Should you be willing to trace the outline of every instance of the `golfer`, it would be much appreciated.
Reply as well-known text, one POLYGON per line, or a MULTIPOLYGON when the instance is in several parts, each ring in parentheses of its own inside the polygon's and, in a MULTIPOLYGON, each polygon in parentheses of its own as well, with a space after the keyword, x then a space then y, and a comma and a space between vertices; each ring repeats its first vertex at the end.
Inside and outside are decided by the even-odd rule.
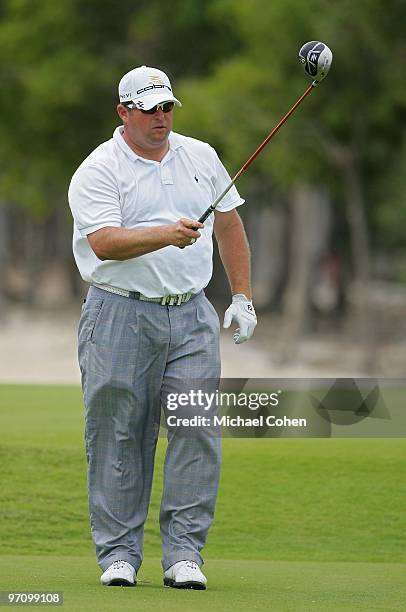
MULTIPOLYGON (((73 252, 81 275, 90 285, 79 324, 79 358, 85 407, 85 427, 90 523, 103 585, 133 586, 143 558, 143 531, 149 505, 156 443, 159 431, 161 404, 166 412, 166 397, 185 390, 186 379, 203 380, 214 392, 220 375, 218 316, 203 292, 212 275, 212 235, 214 231, 233 297, 225 316, 225 328, 236 322, 234 338, 236 345, 250 339, 257 321, 251 300, 249 253, 246 236, 237 209, 243 202, 234 186, 204 225, 196 220, 231 181, 212 146, 172 131, 174 106, 181 107, 165 72, 141 65, 124 75, 120 82, 117 111, 122 123, 114 132, 113 137, 96 148, 77 169, 69 187, 69 202, 74 220, 73 252)), ((220 438, 202 426, 191 436, 178 434, 177 427, 168 429, 160 523, 163 554, 164 585, 179 588, 205 589, 207 580, 200 569, 203 563, 201 553, 213 518, 218 487, 221 456, 220 438)), ((188 413, 188 406, 182 406, 182 414, 188 413)))

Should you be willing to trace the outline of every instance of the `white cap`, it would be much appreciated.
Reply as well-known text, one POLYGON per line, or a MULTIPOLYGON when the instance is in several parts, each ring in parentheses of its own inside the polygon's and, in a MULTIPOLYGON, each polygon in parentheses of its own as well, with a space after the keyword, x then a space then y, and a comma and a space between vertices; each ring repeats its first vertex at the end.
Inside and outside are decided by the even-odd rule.
POLYGON ((133 102, 137 108, 148 110, 156 105, 165 102, 172 101, 178 106, 182 105, 173 95, 170 82, 166 74, 162 71, 158 69, 145 66, 141 66, 134 69, 125 74, 120 81, 119 86, 119 93, 120 103, 129 102, 133 102))

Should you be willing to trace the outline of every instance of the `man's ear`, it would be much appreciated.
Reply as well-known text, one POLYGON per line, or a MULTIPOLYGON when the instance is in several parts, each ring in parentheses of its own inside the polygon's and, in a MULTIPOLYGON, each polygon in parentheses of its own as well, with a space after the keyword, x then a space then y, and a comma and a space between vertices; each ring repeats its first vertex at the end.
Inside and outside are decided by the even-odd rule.
POLYGON ((121 103, 117 105, 116 109, 119 116, 123 122, 124 123, 128 118, 129 113, 129 109, 121 103))

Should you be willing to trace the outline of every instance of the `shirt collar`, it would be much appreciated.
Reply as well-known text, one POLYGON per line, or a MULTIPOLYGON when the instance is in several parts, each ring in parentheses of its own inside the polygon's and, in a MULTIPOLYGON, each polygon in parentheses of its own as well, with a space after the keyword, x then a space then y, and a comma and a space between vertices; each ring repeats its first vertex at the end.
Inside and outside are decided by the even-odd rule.
MULTIPOLYGON (((124 153, 128 157, 133 161, 139 160, 148 162, 154 160, 149 160, 138 155, 131 149, 125 141, 122 134, 123 132, 123 126, 118 126, 115 130, 113 134, 113 140, 124 153)), ((175 151, 182 146, 177 137, 177 133, 170 132, 169 139, 170 151, 175 151)))

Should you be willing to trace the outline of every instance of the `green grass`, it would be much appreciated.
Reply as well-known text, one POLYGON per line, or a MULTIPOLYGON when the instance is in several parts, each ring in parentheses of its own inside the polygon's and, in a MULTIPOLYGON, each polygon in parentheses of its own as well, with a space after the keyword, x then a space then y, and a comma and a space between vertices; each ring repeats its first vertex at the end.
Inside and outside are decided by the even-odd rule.
POLYGON ((210 585, 207 591, 181 591, 163 588, 159 559, 146 558, 139 575, 139 585, 135 588, 106 588, 98 584, 99 573, 89 557, 32 556, 24 557, 0 557, 0 571, 2 588, 12 589, 64 591, 64 604, 61 610, 78 611, 116 611, 199 612, 229 612, 258 610, 278 612, 321 611, 388 611, 405 609, 405 601, 402 597, 401 587, 404 577, 404 565, 386 564, 311 562, 306 563, 269 561, 213 560, 204 567, 210 585))
POLYGON ((140 576, 140 589, 104 589, 97 584, 99 574, 89 533, 83 433, 83 413, 81 393, 78 387, 0 386, 0 424, 2 433, 0 451, 0 588, 65 590, 65 609, 80 610, 172 609, 199 610, 211 606, 216 610, 401 610, 406 608, 406 523, 405 512, 406 474, 406 442, 403 438, 381 439, 225 439, 222 478, 216 516, 204 554, 211 588, 205 593, 178 592, 161 587, 160 550, 158 515, 165 439, 159 442, 150 514, 146 526, 145 559, 140 576))

